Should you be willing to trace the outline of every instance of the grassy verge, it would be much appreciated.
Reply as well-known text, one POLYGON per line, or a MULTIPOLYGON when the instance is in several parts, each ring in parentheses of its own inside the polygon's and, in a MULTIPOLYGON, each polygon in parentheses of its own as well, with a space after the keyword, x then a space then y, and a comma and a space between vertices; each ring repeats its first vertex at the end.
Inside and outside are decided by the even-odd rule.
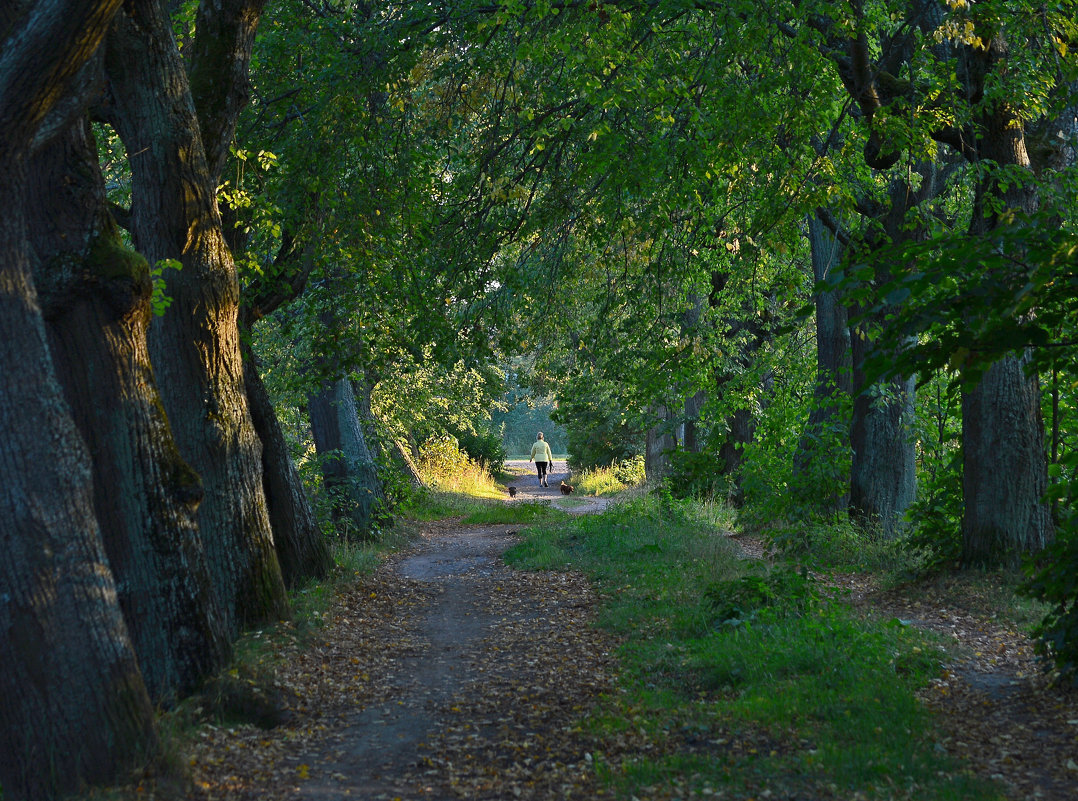
POLYGON ((741 559, 738 550, 723 534, 730 524, 720 509, 641 497, 618 505, 603 514, 537 530, 507 556, 515 565, 541 569, 581 569, 591 575, 603 599, 600 623, 622 636, 623 690, 587 722, 605 747, 595 759, 601 774, 626 797, 670 798, 692 796, 899 799, 994 799, 1002 794, 962 772, 935 747, 932 722, 913 696, 938 669, 938 653, 920 634, 904 625, 862 621, 841 603, 823 597, 809 578, 785 566, 766 574, 759 565, 741 559))

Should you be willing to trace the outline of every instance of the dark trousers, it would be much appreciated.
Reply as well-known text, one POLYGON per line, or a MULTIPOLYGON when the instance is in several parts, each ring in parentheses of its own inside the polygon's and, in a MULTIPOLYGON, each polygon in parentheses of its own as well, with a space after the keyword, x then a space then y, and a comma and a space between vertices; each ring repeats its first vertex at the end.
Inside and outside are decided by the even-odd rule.
POLYGON ((542 462, 536 460, 535 464, 538 474, 538 478, 540 482, 545 482, 547 474, 548 463, 544 461, 542 462))

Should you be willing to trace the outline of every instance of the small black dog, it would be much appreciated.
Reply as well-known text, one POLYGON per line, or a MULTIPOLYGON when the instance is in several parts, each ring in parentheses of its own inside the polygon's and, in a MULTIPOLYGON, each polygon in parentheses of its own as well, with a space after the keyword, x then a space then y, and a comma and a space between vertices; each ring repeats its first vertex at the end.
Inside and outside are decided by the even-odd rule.
POLYGON ((570 495, 574 490, 573 486, 568 484, 563 481, 560 485, 560 490, 563 495, 570 495))
POLYGON ((515 497, 517 493, 517 488, 514 486, 510 486, 507 488, 510 496, 511 497, 515 497))

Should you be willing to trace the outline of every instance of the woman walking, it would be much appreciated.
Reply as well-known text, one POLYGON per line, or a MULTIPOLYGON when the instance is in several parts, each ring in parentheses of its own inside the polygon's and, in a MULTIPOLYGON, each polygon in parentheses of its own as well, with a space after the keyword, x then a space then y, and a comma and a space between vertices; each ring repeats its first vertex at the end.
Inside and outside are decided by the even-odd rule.
POLYGON ((553 460, 552 454, 548 443, 544 440, 544 436, 542 432, 538 432, 537 437, 537 441, 532 445, 529 461, 534 461, 537 469, 539 484, 544 487, 548 487, 547 478, 547 470, 553 460))

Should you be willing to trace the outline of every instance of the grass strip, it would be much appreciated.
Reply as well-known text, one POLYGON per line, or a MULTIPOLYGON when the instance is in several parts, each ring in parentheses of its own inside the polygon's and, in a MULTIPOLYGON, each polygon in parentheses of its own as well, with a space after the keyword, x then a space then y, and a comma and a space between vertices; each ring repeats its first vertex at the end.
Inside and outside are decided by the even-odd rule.
POLYGON ((595 757, 600 774, 625 797, 672 798, 677 797, 899 799, 1001 799, 1002 792, 965 771, 937 748, 933 721, 914 696, 939 669, 939 652, 917 631, 899 624, 860 619, 849 607, 818 592, 812 579, 785 565, 771 570, 744 558, 727 536, 731 520, 721 509, 645 496, 610 508, 605 513, 524 532, 527 539, 506 555, 511 564, 529 569, 581 569, 592 578, 602 600, 599 623, 621 635, 622 691, 587 722, 604 746, 595 757))

